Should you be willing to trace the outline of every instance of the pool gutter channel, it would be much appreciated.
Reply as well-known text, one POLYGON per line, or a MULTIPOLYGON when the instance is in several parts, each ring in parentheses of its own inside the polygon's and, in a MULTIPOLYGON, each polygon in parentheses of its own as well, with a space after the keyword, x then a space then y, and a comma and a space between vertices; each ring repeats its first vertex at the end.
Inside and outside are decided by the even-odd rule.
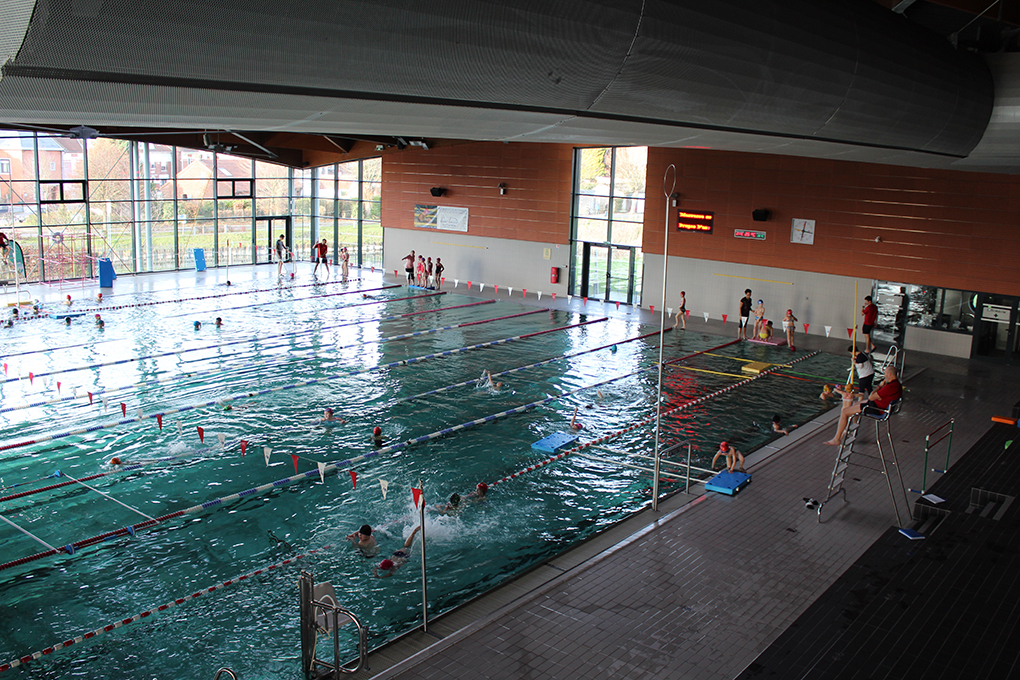
MULTIPOLYGON (((659 500, 660 512, 652 512, 650 500, 639 510, 554 557, 539 563, 497 587, 429 620, 429 634, 424 633, 419 626, 369 651, 365 669, 356 675, 384 680, 406 671, 494 621, 540 596, 619 551, 627 548, 648 534, 710 498, 705 492, 704 482, 692 482, 689 494, 678 490, 665 495, 659 500)), ((746 456, 746 464, 753 472, 760 471, 781 454, 793 450, 837 419, 841 409, 832 407, 788 435, 762 445, 746 456)))

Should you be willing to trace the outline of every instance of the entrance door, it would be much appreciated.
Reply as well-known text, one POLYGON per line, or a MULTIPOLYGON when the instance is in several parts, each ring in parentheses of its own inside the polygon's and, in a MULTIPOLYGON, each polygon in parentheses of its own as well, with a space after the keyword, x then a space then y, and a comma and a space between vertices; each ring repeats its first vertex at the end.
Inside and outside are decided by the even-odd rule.
POLYGON ((1008 361, 1020 361, 1019 335, 1017 331, 1018 317, 1018 297, 984 294, 979 294, 972 348, 972 356, 998 359, 1008 361))
POLYGON ((293 248, 291 229, 291 216, 277 216, 273 217, 255 217, 255 233, 253 234, 254 262, 258 264, 272 262, 272 251, 277 238, 282 235, 288 248, 293 248))
POLYGON ((635 300, 635 278, 637 249, 632 247, 599 245, 583 242, 577 242, 576 261, 580 277, 578 283, 578 295, 592 299, 633 304, 635 300))

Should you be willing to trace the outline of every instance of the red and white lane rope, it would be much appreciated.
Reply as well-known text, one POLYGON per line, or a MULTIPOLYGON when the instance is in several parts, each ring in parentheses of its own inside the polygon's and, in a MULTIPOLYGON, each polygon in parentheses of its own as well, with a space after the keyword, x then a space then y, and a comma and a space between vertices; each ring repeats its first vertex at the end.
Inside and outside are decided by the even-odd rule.
MULTIPOLYGON (((579 452, 589 447, 601 444, 641 427, 649 424, 656 419, 653 415, 628 427, 562 452, 489 484, 490 487, 519 477, 527 473, 544 467, 573 453, 579 452)), ((775 366, 757 375, 721 389, 712 392, 663 412, 661 416, 665 416, 697 405, 770 374, 775 371, 819 354, 819 350, 787 363, 775 366)), ((674 360, 670 363, 690 358, 699 354, 716 350, 739 341, 733 341, 724 345, 691 355, 682 359, 674 360)))
POLYGON ((74 638, 66 640, 0 665, 0 672, 4 672, 82 642, 149 617, 157 613, 162 612, 223 588, 243 582, 256 576, 276 570, 317 553, 329 550, 333 546, 327 545, 321 548, 309 550, 308 552, 211 586, 186 596, 180 597, 166 603, 85 633, 74 638))

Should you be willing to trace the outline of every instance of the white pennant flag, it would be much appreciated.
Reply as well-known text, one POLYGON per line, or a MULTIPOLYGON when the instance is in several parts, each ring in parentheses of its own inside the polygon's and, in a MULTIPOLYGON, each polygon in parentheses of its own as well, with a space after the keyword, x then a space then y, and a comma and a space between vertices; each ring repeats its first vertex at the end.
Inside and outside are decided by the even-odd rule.
POLYGON ((271 453, 271 448, 269 447, 264 447, 264 454, 266 465, 269 466, 269 462, 271 453))
POLYGON ((829 337, 831 330, 831 326, 825 326, 825 333, 827 338, 829 337))
POLYGON ((225 450, 225 434, 221 433, 216 434, 221 450, 225 450))
POLYGON ((178 435, 183 437, 183 431, 182 424, 179 420, 176 424, 177 424, 178 435))
POLYGON ((542 296, 542 291, 537 291, 538 300, 541 300, 542 296))
POLYGON ((508 287, 508 296, 512 296, 513 287, 508 287))
POLYGON ((672 308, 670 307, 667 308, 668 316, 672 316, 672 308))
POLYGON ((484 283, 480 283, 480 292, 484 291, 484 287, 485 285, 484 283))
POLYGON ((102 401, 104 410, 104 412, 107 410, 108 406, 108 401, 106 397, 101 397, 102 401))
POLYGON ((705 321, 708 322, 710 314, 707 312, 705 312, 704 315, 705 321))
POLYGON ((459 279, 455 279, 455 288, 459 286, 459 279))
POLYGON ((317 462, 317 466, 319 471, 321 481, 324 483, 324 476, 326 465, 324 462, 317 462))
POLYGON ((136 412, 137 418, 139 419, 143 419, 146 417, 145 416, 142 409, 138 408, 136 412))
POLYGON ((388 490, 389 482, 380 478, 380 485, 383 498, 386 499, 388 490))
POLYGON ((572 295, 567 294, 568 303, 571 303, 572 301, 572 295))

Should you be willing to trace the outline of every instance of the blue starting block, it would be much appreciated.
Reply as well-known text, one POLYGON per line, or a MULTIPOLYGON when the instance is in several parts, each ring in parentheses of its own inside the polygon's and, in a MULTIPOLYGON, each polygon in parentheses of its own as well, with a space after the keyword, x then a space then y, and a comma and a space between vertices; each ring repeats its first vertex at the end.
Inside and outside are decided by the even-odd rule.
POLYGON ((732 472, 722 471, 705 484, 706 491, 713 491, 732 496, 736 494, 751 482, 752 478, 750 474, 738 472, 732 472))
POLYGON ((531 445, 533 449, 537 449, 544 452, 551 453, 555 453, 562 449, 567 448, 577 440, 579 436, 563 432, 555 433, 535 442, 531 445))

